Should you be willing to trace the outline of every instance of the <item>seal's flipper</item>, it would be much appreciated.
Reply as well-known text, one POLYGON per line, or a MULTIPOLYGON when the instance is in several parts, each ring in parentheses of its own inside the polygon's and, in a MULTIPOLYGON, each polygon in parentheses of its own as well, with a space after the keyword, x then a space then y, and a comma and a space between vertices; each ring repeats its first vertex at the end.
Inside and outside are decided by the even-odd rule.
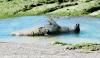
POLYGON ((51 25, 58 25, 53 19, 49 19, 48 21, 50 24, 51 25))

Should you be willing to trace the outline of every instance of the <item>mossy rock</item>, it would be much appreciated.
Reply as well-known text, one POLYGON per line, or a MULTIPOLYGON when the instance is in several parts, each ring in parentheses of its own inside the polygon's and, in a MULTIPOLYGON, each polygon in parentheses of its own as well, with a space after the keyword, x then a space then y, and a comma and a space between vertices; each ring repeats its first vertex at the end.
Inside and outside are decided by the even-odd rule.
POLYGON ((52 44, 63 45, 69 45, 69 44, 57 41, 52 44))
POLYGON ((63 0, 57 0, 58 3, 63 3, 65 1, 63 0))
POLYGON ((89 43, 85 43, 75 44, 69 44, 57 41, 53 44, 55 44, 65 46, 66 46, 66 49, 69 50, 82 49, 88 50, 91 51, 96 51, 100 50, 100 44, 89 43))
POLYGON ((8 2, 13 0, 0 0, 3 2, 8 2))
POLYGON ((93 0, 79 0, 77 1, 84 2, 89 2, 93 0))

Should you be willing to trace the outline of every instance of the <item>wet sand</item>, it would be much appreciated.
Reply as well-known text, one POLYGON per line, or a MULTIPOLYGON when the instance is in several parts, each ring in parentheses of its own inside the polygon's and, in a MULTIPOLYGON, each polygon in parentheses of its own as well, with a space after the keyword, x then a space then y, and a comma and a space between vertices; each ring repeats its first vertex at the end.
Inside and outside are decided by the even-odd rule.
POLYGON ((63 46, 53 45, 49 43, 47 44, 37 44, 40 42, 35 43, 37 42, 33 43, 20 43, 6 42, 0 42, 0 58, 100 58, 100 51, 90 51, 78 49, 76 50, 66 50, 66 46, 63 46))

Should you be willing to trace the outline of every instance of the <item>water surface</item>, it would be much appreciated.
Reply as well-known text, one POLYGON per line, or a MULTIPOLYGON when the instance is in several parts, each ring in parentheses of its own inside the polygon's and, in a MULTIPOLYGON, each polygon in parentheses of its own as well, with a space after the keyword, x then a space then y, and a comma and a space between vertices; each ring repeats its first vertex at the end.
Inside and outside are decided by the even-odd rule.
POLYGON ((22 17, 18 17, 5 19, 1 19, 0 22, 0 41, 5 41, 9 42, 7 41, 14 42, 29 43, 40 41, 41 43, 49 41, 60 41, 68 43, 74 43, 87 42, 100 43, 100 18, 88 17, 62 17, 54 18, 57 23, 61 26, 67 26, 76 25, 74 24, 79 23, 81 28, 81 30, 80 34, 61 34, 53 36, 45 36, 47 37, 43 36, 41 36, 37 37, 39 36, 33 37, 19 37, 11 36, 11 32, 12 32, 23 29, 30 28, 34 27, 34 28, 36 27, 43 26, 49 22, 47 21, 49 18, 45 16, 24 16, 22 17))

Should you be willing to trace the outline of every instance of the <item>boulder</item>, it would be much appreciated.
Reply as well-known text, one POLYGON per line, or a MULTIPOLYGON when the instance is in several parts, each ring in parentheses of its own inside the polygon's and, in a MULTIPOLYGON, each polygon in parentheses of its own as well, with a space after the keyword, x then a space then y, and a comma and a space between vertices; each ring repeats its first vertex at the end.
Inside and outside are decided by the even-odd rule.
POLYGON ((78 49, 76 47, 72 46, 67 46, 66 49, 69 50, 73 50, 78 49))

